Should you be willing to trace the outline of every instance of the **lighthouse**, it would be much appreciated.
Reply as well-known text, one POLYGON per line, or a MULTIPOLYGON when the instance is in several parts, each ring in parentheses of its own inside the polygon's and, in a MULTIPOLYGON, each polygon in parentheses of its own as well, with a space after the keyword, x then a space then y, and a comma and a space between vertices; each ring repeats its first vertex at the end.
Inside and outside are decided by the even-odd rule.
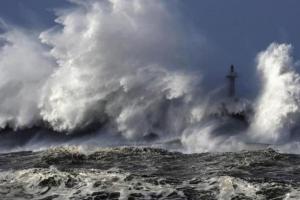
POLYGON ((235 82, 237 77, 237 73, 235 72, 234 65, 231 65, 230 67, 230 71, 228 75, 225 77, 227 78, 229 82, 228 89, 228 96, 232 98, 236 97, 235 96, 235 82))

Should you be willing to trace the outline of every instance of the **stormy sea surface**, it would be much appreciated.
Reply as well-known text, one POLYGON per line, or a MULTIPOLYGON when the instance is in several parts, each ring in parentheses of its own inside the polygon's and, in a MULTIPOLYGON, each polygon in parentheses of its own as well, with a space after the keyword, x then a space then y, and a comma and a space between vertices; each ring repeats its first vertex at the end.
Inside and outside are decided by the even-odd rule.
POLYGON ((220 199, 240 199, 300 199, 300 156, 291 154, 281 154, 271 149, 252 151, 243 151, 235 153, 213 153, 185 154, 178 152, 173 152, 157 148, 141 147, 102 148, 88 153, 72 147, 64 148, 60 147, 36 152, 28 151, 0 154, 0 199, 6 200, 29 199, 43 200, 62 199, 84 199, 88 200, 109 199, 162 199, 179 200, 190 199, 194 200, 201 199, 207 200, 220 199))
MULTIPOLYGON (((229 46, 221 48, 223 42, 200 26, 191 23, 190 9, 183 8, 190 1, 131 0, 68 0, 70 7, 64 7, 55 11, 54 24, 44 29, 31 30, 13 25, 0 17, 0 200, 97 200, 101 199, 140 200, 152 199, 189 200, 295 199, 300 200, 300 65, 293 51, 298 48, 296 43, 267 36, 267 43, 255 40, 259 49, 251 47, 252 40, 228 40, 229 46), (243 43, 252 52, 248 54, 238 47, 243 43)), ((214 30, 221 17, 212 20, 208 27, 212 27, 213 33, 228 34, 232 38, 243 34, 235 28, 241 28, 232 22, 232 15, 244 24, 244 18, 235 11, 245 12, 226 2, 231 11, 219 10, 231 14, 227 20, 234 28, 227 27, 223 23, 220 31, 214 30)), ((261 6, 261 0, 253 12, 249 12, 250 6, 244 6, 251 15, 249 19, 263 22, 263 28, 268 24, 280 24, 282 20, 270 22, 253 17, 261 6)), ((269 9, 263 11, 270 20, 279 13, 269 9)), ((253 33, 260 36, 261 28, 255 28, 253 33)), ((285 38, 285 30, 280 28, 279 35, 285 38)), ((245 23, 245 33, 251 28, 245 23)), ((290 16, 278 15, 291 21, 290 16)), ((208 20, 209 16, 204 15, 203 20, 208 20)), ((197 8, 197 13, 204 14, 197 8)))

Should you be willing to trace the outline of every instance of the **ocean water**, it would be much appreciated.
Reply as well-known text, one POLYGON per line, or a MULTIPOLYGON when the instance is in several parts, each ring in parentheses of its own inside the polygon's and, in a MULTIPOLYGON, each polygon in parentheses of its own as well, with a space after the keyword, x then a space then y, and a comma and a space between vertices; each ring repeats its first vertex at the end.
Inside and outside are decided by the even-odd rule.
POLYGON ((256 199, 300 199, 300 178, 299 174, 300 156, 292 154, 281 154, 271 149, 252 151, 244 151, 233 153, 212 153, 186 154, 154 148, 144 147, 101 148, 88 152, 83 152, 76 148, 56 148, 35 152, 27 151, 0 155, 0 199, 6 200, 45 199, 55 199, 59 200, 68 199, 84 199, 88 200, 105 199, 163 199, 194 200, 201 199, 205 200, 256 199))
MULTIPOLYGON (((237 80, 235 96, 228 96, 227 63, 221 69, 219 62, 229 62, 222 58, 218 43, 205 36, 201 27, 193 27, 188 19, 180 15, 181 1, 135 0, 69 0, 71 6, 56 10, 56 26, 43 30, 24 30, 0 19, 0 200, 52 200, 147 199, 192 200, 213 199, 222 200, 263 199, 300 199, 300 158, 300 84, 299 63, 293 54, 293 44, 279 44, 274 42, 252 54, 256 54, 246 66, 236 66, 237 80)), ((228 54, 230 59, 237 56, 228 54)))

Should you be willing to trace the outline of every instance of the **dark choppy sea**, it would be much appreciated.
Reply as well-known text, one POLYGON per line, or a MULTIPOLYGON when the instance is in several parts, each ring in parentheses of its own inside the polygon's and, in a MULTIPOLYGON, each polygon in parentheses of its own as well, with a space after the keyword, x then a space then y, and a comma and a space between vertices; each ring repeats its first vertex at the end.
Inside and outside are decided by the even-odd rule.
POLYGON ((271 149, 256 151, 246 151, 235 153, 216 153, 186 154, 159 149, 145 148, 123 147, 125 148, 107 148, 88 153, 84 153, 74 148, 58 148, 37 152, 24 152, 0 154, 0 200, 21 200, 25 199, 44 200, 63 200, 67 199, 74 200, 124 199, 128 200, 165 199, 175 200, 196 199, 210 200, 219 199, 225 200, 258 199, 300 199, 300 155, 281 154, 271 149))

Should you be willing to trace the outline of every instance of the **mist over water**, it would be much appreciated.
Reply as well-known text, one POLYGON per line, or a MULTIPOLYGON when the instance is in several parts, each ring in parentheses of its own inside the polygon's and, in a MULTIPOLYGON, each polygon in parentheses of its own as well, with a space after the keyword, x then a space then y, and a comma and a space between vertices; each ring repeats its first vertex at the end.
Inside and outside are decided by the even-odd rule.
MULTIPOLYGON (((201 59, 210 48, 209 40, 203 35, 184 28, 177 16, 171 11, 174 7, 160 1, 87 0, 87 1, 72 0, 74 7, 58 11, 56 20, 57 26, 44 31, 37 37, 25 30, 14 27, 6 27, 0 38, 0 126, 3 130, 8 127, 22 134, 22 130, 37 126, 48 127, 57 137, 70 137, 63 139, 63 143, 80 145, 85 143, 102 145, 104 141, 118 143, 137 143, 155 135, 155 143, 176 139, 181 142, 185 151, 190 152, 242 150, 248 143, 284 144, 286 149, 297 133, 297 126, 299 119, 300 81, 296 63, 292 56, 292 45, 274 43, 261 52, 257 52, 257 64, 256 69, 261 89, 252 95, 253 99, 243 100, 243 94, 239 94, 240 100, 235 102, 227 98, 225 74, 224 79, 217 88, 207 91, 203 75, 214 69, 203 66, 201 59), (248 119, 247 125, 237 120, 224 117, 212 119, 211 115, 218 115, 221 111, 223 102, 227 104, 230 113, 238 113, 251 107, 251 112, 246 112, 248 119), (75 135, 79 133, 90 137, 81 137, 77 140, 66 135, 75 135), (199 61, 197 71, 190 66, 195 60, 199 61), (197 52, 198 57, 192 61, 189 52, 197 52)), ((237 68, 238 74, 243 74, 243 68, 237 68)))

